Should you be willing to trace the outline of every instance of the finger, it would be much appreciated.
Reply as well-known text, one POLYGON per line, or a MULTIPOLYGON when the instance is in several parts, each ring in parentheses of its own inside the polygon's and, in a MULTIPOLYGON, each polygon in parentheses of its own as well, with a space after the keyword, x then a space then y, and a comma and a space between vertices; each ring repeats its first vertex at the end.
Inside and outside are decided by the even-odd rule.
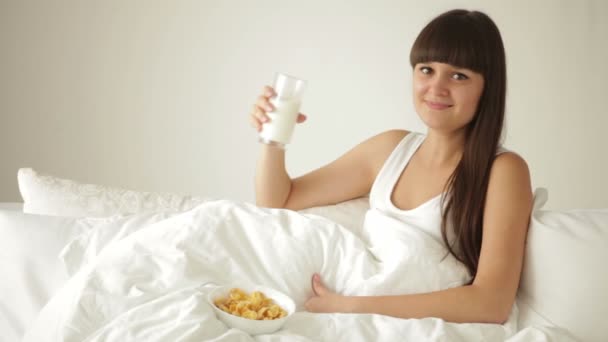
POLYGON ((319 274, 315 273, 312 278, 312 283, 313 291, 316 295, 321 296, 325 295, 328 291, 327 290, 323 284, 321 278, 319 274))
POLYGON ((302 113, 298 113, 297 119, 296 122, 299 123, 305 122, 307 120, 307 116, 306 115, 302 113))
POLYGON ((317 276, 316 272, 311 278, 311 288, 315 296, 316 296, 320 295, 316 292, 315 285, 315 276, 317 276))
POLYGON ((255 119, 259 121, 260 124, 267 122, 271 121, 270 120, 269 116, 261 109, 258 107, 256 107, 256 108, 253 115, 254 115, 255 119))
POLYGON ((250 117, 256 120, 262 121, 262 122, 268 118, 264 111, 256 105, 253 105, 250 113, 250 117))
POLYGON ((256 102, 256 106, 257 106, 261 109, 267 112, 270 112, 274 110, 274 108, 268 99, 264 96, 259 96, 256 102))
POLYGON ((260 132, 262 127, 257 120, 253 119, 250 120, 250 125, 254 128, 255 128, 257 132, 260 132))
POLYGON ((261 131, 263 123, 258 119, 256 115, 252 113, 249 117, 250 125, 256 129, 259 133, 261 131))
POLYGON ((252 111, 249 116, 250 121, 250 125, 255 128, 259 132, 261 132, 264 123, 269 121, 269 119, 264 112, 254 105, 252 111))
POLYGON ((309 299, 305 302, 305 306, 304 304, 306 310, 310 312, 312 312, 313 306, 312 301, 313 300, 309 299))
POLYGON ((264 85, 263 92, 264 96, 268 98, 276 95, 276 93, 272 87, 267 85, 265 87, 264 85))
POLYGON ((318 312, 322 312, 321 307, 322 309, 322 303, 318 297, 312 297, 307 300, 304 305, 306 311, 314 313, 318 312))

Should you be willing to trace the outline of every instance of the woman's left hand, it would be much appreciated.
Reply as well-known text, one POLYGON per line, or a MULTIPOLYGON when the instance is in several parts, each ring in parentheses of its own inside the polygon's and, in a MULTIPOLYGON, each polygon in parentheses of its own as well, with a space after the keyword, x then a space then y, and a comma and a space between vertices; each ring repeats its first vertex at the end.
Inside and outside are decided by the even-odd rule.
POLYGON ((311 312, 326 313, 347 312, 346 303, 347 297, 337 294, 326 287, 323 283, 319 274, 315 273, 312 278, 312 288, 314 295, 310 298, 309 298, 305 304, 306 309, 311 312))

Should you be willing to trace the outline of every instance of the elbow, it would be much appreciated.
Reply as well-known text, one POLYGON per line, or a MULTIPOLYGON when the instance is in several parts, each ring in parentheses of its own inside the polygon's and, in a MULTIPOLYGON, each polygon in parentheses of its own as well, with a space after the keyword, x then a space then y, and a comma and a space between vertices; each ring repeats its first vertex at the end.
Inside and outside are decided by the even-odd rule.
POLYGON ((277 191, 262 191, 258 188, 256 188, 255 204, 259 207, 278 209, 286 209, 288 205, 288 201, 290 197, 292 186, 290 182, 289 185, 281 190, 277 191))
POLYGON ((267 199, 262 199, 256 198, 256 206, 266 208, 281 209, 285 208, 285 204, 278 201, 275 201, 267 199))
POLYGON ((487 307, 479 313, 478 319, 475 320, 479 323, 496 324, 502 325, 507 322, 510 315, 510 310, 506 310, 499 308, 487 307))
POLYGON ((511 315, 511 313, 514 303, 514 299, 512 300, 506 304, 501 306, 498 310, 497 317, 496 315, 497 320, 497 324, 503 324, 507 322, 511 315))
POLYGON ((485 310, 487 323, 499 324, 503 324, 507 322, 510 316, 512 308, 513 301, 508 302, 502 301, 490 300, 485 310))
POLYGON ((501 291, 494 291, 486 291, 478 292, 480 303, 480 307, 479 305, 481 320, 484 323, 499 324, 503 324, 507 322, 510 316, 515 299, 510 296, 500 295, 501 291))
POLYGON ((288 197, 282 200, 272 196, 256 196, 256 200, 255 202, 258 207, 270 208, 275 209, 287 209, 288 207, 288 197))
POLYGON ((498 324, 502 324, 506 323, 510 315, 510 309, 509 311, 501 310, 494 310, 495 312, 490 313, 490 319, 489 323, 498 324))

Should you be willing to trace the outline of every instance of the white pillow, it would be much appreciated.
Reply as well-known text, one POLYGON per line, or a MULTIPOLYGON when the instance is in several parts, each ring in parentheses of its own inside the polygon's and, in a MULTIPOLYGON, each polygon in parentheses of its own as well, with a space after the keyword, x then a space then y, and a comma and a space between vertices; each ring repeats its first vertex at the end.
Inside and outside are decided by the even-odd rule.
POLYGON ((185 211, 207 200, 207 198, 189 196, 167 193, 144 192, 92 184, 81 183, 73 180, 58 178, 53 176, 40 174, 30 168, 23 168, 18 170, 18 183, 20 192, 24 202, 23 212, 33 214, 80 217, 105 217, 120 214, 130 214, 148 211, 153 212, 169 210, 174 211, 185 211))
POLYGON ((69 275, 59 256, 60 252, 73 238, 92 230, 114 227, 123 230, 136 229, 133 227, 150 225, 172 215, 170 212, 141 214, 129 216, 116 216, 104 218, 74 218, 26 214, 14 211, 0 210, 0 341, 19 341, 28 326, 34 319, 39 311, 56 291, 67 281, 69 275))
MULTIPOLYGON (((41 174, 30 168, 20 168, 18 172, 18 186, 24 201, 23 212, 32 214, 83 217, 107 217, 113 215, 130 214, 148 211, 185 211, 211 199, 204 197, 197 197, 168 193, 160 193, 136 191, 94 184, 85 184, 72 180, 41 174)), ((330 219, 348 228, 352 228, 357 231, 361 228, 365 213, 369 206, 368 196, 333 205, 323 206, 301 210, 300 213, 319 215, 330 219)))
POLYGON ((529 304, 537 313, 550 322, 568 330, 578 339, 585 341, 604 341, 608 333, 608 326, 603 322, 608 316, 608 241, 608 210, 577 210, 561 211, 533 210, 527 241, 526 252, 520 288, 521 299, 529 304))

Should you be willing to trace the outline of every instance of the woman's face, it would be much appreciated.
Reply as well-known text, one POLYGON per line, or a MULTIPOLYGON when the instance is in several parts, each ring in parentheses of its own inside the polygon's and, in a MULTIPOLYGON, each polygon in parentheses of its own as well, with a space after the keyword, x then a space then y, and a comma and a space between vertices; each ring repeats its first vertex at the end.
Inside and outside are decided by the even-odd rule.
POLYGON ((414 96, 414 104, 417 112, 425 124, 431 129, 439 131, 452 132, 464 128, 474 117, 484 86, 484 79, 482 75, 471 70, 455 67, 449 64, 434 62, 416 64, 414 70, 413 84, 414 96))

